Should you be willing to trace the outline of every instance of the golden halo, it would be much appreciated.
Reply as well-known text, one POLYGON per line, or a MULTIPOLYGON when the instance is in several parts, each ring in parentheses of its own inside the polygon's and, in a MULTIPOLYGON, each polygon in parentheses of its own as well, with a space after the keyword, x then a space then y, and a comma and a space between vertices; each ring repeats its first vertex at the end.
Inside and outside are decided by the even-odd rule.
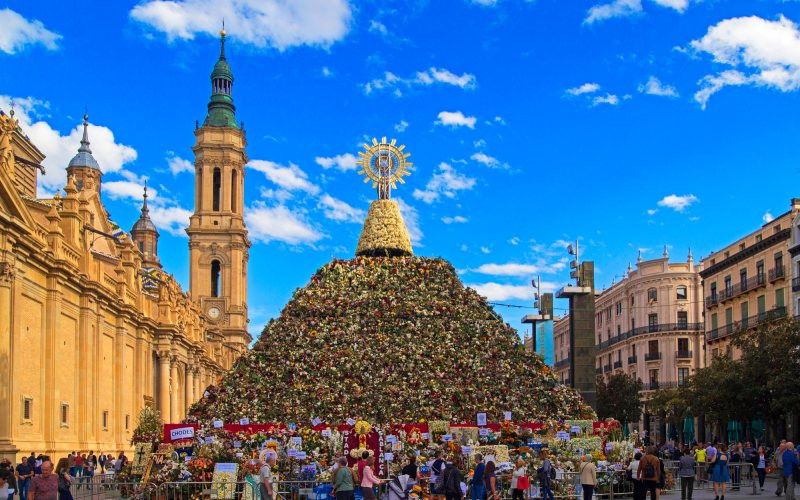
POLYGON ((365 175, 364 183, 372 181, 374 189, 381 183, 385 183, 392 188, 396 188, 396 183, 405 183, 403 177, 411 174, 407 169, 413 163, 405 161, 411 154, 404 152, 405 145, 396 146, 396 140, 387 141, 384 136, 379 143, 376 138, 372 138, 372 144, 364 144, 365 151, 358 153, 360 158, 357 163, 361 168, 358 173, 365 175))

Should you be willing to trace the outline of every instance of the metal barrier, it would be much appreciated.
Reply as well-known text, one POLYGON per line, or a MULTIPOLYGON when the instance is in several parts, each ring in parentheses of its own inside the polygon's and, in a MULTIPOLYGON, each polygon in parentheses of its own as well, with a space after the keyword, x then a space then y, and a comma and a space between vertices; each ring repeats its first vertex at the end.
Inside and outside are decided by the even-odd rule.
POLYGON ((255 500, 259 498, 257 489, 251 484, 245 481, 225 484, 222 489, 229 491, 232 495, 226 495, 210 482, 176 482, 145 486, 140 483, 103 483, 93 484, 89 487, 75 483, 71 485, 71 492, 75 500, 82 499, 105 499, 114 498, 144 500, 184 500, 207 499, 244 500, 255 500))

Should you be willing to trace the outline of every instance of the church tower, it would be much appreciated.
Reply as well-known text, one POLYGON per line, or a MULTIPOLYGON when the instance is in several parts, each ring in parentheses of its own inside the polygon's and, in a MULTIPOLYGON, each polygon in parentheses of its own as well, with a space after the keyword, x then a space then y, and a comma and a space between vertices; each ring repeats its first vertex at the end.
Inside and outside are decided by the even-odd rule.
POLYGON ((243 216, 244 169, 247 162, 245 131, 236 121, 232 94, 233 76, 225 56, 226 32, 222 29, 220 55, 211 74, 212 95, 209 102, 207 115, 201 127, 195 129, 196 143, 193 149, 195 157, 195 207, 188 229, 190 256, 190 291, 192 300, 199 304, 212 331, 222 336, 226 348, 226 363, 231 363, 248 347, 251 337, 248 332, 247 289, 247 268, 250 243, 243 216))
POLYGON ((161 269, 161 264, 157 252, 157 247, 159 234, 149 215, 149 210, 147 204, 147 188, 145 184, 144 190, 143 201, 140 217, 130 231, 131 237, 134 243, 139 249, 143 256, 142 267, 147 269, 154 268, 161 269))

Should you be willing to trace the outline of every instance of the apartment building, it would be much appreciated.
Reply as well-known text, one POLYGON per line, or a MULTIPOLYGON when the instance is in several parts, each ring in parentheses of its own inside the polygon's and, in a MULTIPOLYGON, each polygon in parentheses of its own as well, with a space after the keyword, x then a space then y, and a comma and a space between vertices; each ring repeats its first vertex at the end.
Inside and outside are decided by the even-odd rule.
POLYGON ((704 363, 703 352, 702 292, 698 270, 690 251, 686 262, 670 262, 666 247, 662 258, 643 261, 640 253, 635 270, 629 266, 626 277, 598 295, 596 299, 597 375, 607 377, 613 373, 626 373, 642 380, 644 384, 642 399, 646 400, 649 393, 660 388, 676 387, 684 383, 691 374, 704 363))
POLYGON ((554 360, 553 369, 558 380, 562 383, 567 385, 571 385, 570 376, 570 324, 568 315, 554 319, 553 330, 553 338, 554 360))
POLYGON ((790 277, 798 276, 799 269, 795 263, 791 272, 787 272, 787 264, 795 261, 794 255, 799 257, 797 226, 800 215, 800 198, 791 199, 790 210, 763 225, 755 231, 702 259, 702 280, 705 299, 705 315, 706 363, 710 363, 714 356, 725 355, 738 359, 740 353, 730 343, 734 334, 790 314, 788 303, 791 299, 797 314, 799 286, 791 286, 790 277))

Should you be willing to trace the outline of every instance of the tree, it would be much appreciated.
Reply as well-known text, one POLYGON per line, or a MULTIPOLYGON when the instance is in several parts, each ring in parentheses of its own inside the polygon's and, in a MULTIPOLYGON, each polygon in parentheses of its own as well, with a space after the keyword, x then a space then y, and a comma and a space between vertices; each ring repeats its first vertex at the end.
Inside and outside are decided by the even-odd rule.
POLYGON ((687 388, 676 388, 674 389, 661 389, 654 392, 646 402, 648 412, 654 414, 661 416, 665 423, 668 422, 679 426, 685 417, 690 416, 689 397, 687 388))
POLYGON ((639 420, 641 413, 641 405, 639 393, 642 389, 642 381, 624 373, 610 375, 607 383, 600 377, 597 381, 597 412, 600 419, 611 417, 616 419, 623 423, 635 422, 639 420))

